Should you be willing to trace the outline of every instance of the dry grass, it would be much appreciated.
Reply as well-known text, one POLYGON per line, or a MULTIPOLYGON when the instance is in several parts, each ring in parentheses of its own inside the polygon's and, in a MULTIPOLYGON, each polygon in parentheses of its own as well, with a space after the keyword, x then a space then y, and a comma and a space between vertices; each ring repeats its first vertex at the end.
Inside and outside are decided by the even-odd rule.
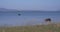
MULTIPOLYGON (((60 32, 60 27, 55 27, 55 25, 37 25, 33 26, 19 26, 6 28, 5 29, 4 28, 5 32, 60 32)), ((0 32, 2 32, 3 29, 0 29, 0 32)))

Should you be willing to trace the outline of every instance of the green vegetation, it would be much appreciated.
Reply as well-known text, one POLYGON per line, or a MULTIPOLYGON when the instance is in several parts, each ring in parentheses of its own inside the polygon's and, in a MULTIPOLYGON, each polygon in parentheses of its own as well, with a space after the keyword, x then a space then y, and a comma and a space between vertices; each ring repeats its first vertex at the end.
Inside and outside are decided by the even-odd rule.
MULTIPOLYGON (((60 27, 57 27, 53 25, 35 25, 31 26, 18 26, 6 28, 4 28, 5 32, 46 32, 50 31, 51 32, 51 31, 56 32, 60 32, 60 27)), ((2 30, 4 29, 0 29, 0 32, 4 31, 2 30)))

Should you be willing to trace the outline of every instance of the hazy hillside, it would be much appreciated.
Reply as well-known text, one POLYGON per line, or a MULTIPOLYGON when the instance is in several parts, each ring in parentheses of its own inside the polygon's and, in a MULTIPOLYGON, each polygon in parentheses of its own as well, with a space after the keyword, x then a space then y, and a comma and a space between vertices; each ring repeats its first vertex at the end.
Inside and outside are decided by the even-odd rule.
POLYGON ((19 10, 14 9, 10 9, 0 8, 0 13, 2 13, 9 12, 7 13, 12 12, 19 12, 19 10))

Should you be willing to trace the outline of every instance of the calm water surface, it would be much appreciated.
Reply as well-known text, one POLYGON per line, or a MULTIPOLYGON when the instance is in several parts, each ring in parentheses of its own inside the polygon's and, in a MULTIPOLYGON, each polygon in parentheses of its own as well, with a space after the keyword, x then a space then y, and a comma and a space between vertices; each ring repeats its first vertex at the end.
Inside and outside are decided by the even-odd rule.
POLYGON ((45 11, 46 12, 40 11, 22 11, 18 12, 0 12, 0 25, 5 25, 3 24, 11 25, 15 26, 13 25, 30 25, 43 23, 45 18, 51 18, 52 20, 52 22, 59 22, 60 20, 60 12, 58 12, 54 11, 56 12, 52 11, 51 12, 45 11), (19 12, 21 15, 22 16, 18 16, 19 12))

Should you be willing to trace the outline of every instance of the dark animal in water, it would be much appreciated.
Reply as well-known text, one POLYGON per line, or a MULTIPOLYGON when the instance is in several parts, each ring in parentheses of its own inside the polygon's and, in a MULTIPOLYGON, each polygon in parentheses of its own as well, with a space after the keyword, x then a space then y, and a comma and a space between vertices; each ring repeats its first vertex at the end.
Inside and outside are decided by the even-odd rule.
POLYGON ((44 20, 47 22, 49 22, 47 21, 51 22, 51 20, 52 19, 48 18, 44 20))
POLYGON ((18 14, 19 17, 21 14, 18 14))
POLYGON ((45 22, 50 25, 51 23, 51 18, 47 18, 46 20, 45 18, 45 22))

